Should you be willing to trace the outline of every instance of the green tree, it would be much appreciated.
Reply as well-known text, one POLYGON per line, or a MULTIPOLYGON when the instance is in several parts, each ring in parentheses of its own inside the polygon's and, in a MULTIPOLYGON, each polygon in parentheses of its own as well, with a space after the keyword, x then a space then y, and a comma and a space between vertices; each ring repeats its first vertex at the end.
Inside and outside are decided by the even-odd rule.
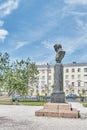
POLYGON ((83 87, 82 92, 83 97, 85 94, 85 89, 83 87))
POLYGON ((9 61, 10 63, 9 56, 9 55, 6 51, 4 54, 0 53, 0 90, 4 91, 6 82, 5 83, 6 76, 7 71, 8 73, 9 67, 9 61))
POLYGON ((54 87, 54 83, 51 87, 53 93, 54 87))
POLYGON ((34 63, 30 63, 29 57, 26 61, 22 60, 19 61, 17 60, 12 64, 10 69, 7 74, 7 88, 9 95, 12 95, 13 93, 17 93, 21 95, 25 95, 28 94, 29 86, 29 85, 33 85, 37 80, 37 72, 38 72, 35 64, 34 63))
POLYGON ((83 102, 85 98, 85 89, 83 87, 81 94, 78 96, 80 96, 80 100, 83 102))
MULTIPOLYGON (((26 59, 28 60, 19 60, 21 61, 16 60, 15 62, 11 63, 10 62, 9 55, 6 51, 4 54, 0 53, 0 91, 3 91, 1 90, 5 91, 6 90, 10 96, 11 95, 14 93, 19 93, 20 95, 24 95, 28 94, 28 90, 30 86, 30 88, 33 87, 34 87, 35 82, 36 83, 38 79, 37 77, 38 73, 37 68, 35 64, 36 63, 31 63, 29 58, 26 59)), ((33 90, 33 88, 31 89, 33 90)), ((33 93, 33 91, 31 92, 33 93)))
POLYGON ((49 94, 49 89, 48 85, 45 85, 45 96, 48 96, 49 94))

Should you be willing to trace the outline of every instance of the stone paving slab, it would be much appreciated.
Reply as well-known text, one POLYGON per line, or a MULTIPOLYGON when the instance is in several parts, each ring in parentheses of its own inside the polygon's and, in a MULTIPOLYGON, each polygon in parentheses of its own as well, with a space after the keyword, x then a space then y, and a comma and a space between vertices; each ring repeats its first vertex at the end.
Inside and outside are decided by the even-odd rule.
POLYGON ((40 109, 44 107, 34 106, 24 106, 8 105, 0 105, 0 130, 87 130, 87 119, 75 119, 61 118, 45 117, 36 117, 35 115, 35 111, 39 110, 40 109))

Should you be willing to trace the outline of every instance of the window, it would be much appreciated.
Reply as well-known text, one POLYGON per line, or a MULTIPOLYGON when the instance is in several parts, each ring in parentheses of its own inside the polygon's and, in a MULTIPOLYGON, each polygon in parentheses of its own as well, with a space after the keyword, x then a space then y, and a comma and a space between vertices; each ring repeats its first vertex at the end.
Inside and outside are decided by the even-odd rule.
POLYGON ((81 75, 78 75, 78 79, 81 79, 81 75))
POLYGON ((65 86, 69 86, 69 81, 65 81, 65 86))
POLYGON ((66 90, 66 94, 68 94, 68 90, 66 90))
POLYGON ((76 76, 72 75, 72 79, 76 78, 74 77, 76 76))
POLYGON ((75 72, 75 69, 72 69, 72 72, 75 72))
POLYGON ((66 69, 66 73, 70 72, 69 71, 69 69, 66 69))
POLYGON ((51 73, 51 70, 49 68, 48 73, 51 73))
POLYGON ((51 80, 51 76, 48 76, 48 79, 51 80))
POLYGON ((45 93, 45 90, 42 90, 42 93, 45 93))
POLYGON ((51 82, 47 83, 50 85, 51 85, 51 82))
POLYGON ((41 84, 45 85, 45 81, 41 81, 41 84))
POLYGON ((85 90, 86 95, 87 94, 87 90, 85 90))
POLYGON ((72 82, 72 86, 75 86, 75 84, 76 83, 72 82))
POLYGON ((65 78, 68 79, 70 77, 67 75, 65 75, 65 78))
POLYGON ((43 68, 42 73, 45 73, 45 70, 43 68))
POLYGON ((78 72, 81 72, 81 68, 78 68, 78 72))
POLYGON ((87 72, 87 68, 84 68, 84 72, 87 72))
POLYGON ((87 86, 87 82, 84 82, 84 86, 87 86))
POLYGON ((78 86, 81 86, 81 83, 82 82, 78 81, 78 86))
POLYGON ((45 76, 42 76, 41 79, 45 79, 45 76))
POLYGON ((72 90, 72 93, 74 93, 74 90, 72 90))
POLYGON ((78 94, 80 94, 80 90, 78 90, 78 94))
POLYGON ((87 75, 84 75, 84 79, 87 79, 87 75))

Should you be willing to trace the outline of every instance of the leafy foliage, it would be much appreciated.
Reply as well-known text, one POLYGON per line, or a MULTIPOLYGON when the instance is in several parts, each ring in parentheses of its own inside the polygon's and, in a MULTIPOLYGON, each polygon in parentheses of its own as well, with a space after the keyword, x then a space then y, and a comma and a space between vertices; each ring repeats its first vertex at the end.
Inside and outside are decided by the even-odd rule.
POLYGON ((7 52, 3 54, 1 52, 0 55, 0 92, 2 88, 3 89, 4 89, 5 81, 7 71, 8 73, 9 67, 9 56, 7 52))
POLYGON ((11 95, 15 93, 17 93, 21 95, 25 95, 28 94, 29 87, 30 87, 34 86, 32 85, 36 83, 38 79, 37 76, 38 73, 35 63, 31 63, 29 58, 26 59, 28 60, 23 60, 23 59, 19 61, 17 59, 15 62, 11 63, 10 64, 9 55, 8 53, 5 53, 3 56, 0 52, 0 86, 3 87, 4 87, 5 91, 7 91, 9 95, 11 95))

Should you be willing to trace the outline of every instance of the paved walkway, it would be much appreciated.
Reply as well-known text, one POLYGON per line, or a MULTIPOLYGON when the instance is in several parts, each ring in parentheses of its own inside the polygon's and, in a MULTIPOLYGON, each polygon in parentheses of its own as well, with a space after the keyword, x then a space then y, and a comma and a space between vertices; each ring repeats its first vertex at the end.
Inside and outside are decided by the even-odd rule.
POLYGON ((68 102, 72 104, 72 107, 76 108, 80 111, 82 112, 80 113, 87 113, 87 108, 83 107, 83 105, 81 103, 77 102, 68 102))
POLYGON ((87 118, 87 108, 83 107, 83 105, 81 103, 77 102, 69 102, 72 106, 73 108, 77 108, 77 109, 80 113, 81 118, 87 118))
MULTIPOLYGON (((35 115, 35 111, 40 109, 41 108, 43 107, 33 106, 35 107, 31 106, 24 106, 8 105, 0 105, 0 130, 87 130, 87 118, 85 119, 81 118, 83 119, 76 119, 60 118, 44 117, 36 117, 35 115)), ((73 107, 77 108, 81 104, 77 103, 79 104, 75 103, 72 103, 73 107)), ((87 113, 87 109, 81 108, 81 105, 80 107, 81 111, 85 111, 83 112, 87 113)))

